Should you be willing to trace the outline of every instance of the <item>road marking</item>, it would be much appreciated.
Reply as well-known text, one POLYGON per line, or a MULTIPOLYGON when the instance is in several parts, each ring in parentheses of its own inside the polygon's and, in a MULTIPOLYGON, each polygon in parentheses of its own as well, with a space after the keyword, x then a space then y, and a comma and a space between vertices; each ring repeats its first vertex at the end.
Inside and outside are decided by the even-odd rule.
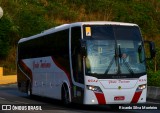
POLYGON ((14 101, 14 102, 22 104, 30 104, 28 103, 27 103, 19 101, 14 101))
POLYGON ((5 98, 1 97, 0 98, 1 100, 5 100, 5 98))

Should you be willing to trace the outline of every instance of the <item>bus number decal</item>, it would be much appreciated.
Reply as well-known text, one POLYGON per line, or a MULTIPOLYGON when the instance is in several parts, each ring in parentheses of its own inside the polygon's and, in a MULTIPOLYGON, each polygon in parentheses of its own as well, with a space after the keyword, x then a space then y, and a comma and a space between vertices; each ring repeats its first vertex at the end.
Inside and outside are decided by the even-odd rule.
POLYGON ((88 82, 98 82, 98 80, 93 79, 89 79, 88 82))

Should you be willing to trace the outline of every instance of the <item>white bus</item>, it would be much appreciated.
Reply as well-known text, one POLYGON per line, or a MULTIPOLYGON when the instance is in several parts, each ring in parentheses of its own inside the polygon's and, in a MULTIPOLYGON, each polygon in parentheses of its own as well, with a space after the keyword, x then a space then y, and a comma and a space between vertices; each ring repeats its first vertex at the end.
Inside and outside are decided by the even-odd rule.
MULTIPOLYGON (((75 23, 67 24, 52 28, 41 33, 30 37, 20 39, 18 43, 17 56, 17 81, 19 90, 28 94, 29 95, 35 95, 47 97, 55 99, 62 100, 66 104, 71 102, 76 103, 87 104, 119 104, 138 103, 142 103, 146 102, 147 85, 146 62, 146 57, 144 49, 144 42, 141 35, 138 25, 129 23, 113 22, 79 22, 75 23)), ((155 53, 154 44, 153 42, 148 41, 149 47, 150 58, 154 57, 155 53)))

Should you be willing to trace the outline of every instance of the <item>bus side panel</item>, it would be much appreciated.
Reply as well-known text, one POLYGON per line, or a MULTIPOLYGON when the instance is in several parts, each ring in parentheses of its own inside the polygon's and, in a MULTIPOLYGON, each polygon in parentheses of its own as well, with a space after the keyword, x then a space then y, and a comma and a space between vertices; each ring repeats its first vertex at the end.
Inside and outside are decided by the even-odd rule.
MULTIPOLYGON (((23 60, 22 64, 26 64, 18 67, 24 67, 21 69, 25 70, 22 73, 30 80, 33 85, 32 86, 32 93, 38 95, 56 98, 60 98, 61 96, 61 92, 62 84, 64 83, 69 84, 67 88, 71 88, 71 84, 70 75, 69 52, 69 29, 66 29, 55 32, 52 32, 48 34, 42 36, 38 36, 35 38, 30 40, 19 42, 18 49, 18 60, 23 60), (33 75, 33 80, 32 78, 33 75), (54 96, 57 95, 59 96, 54 96)), ((24 82, 28 80, 24 79, 20 79, 19 77, 18 82, 20 81, 24 82)))
POLYGON ((32 75, 33 73, 32 80, 32 94, 47 97, 57 99, 61 99, 61 91, 62 85, 65 81, 69 86, 67 87, 70 87, 70 75, 68 71, 64 68, 60 66, 56 60, 52 57, 40 57, 42 58, 38 58, 26 59, 22 61, 26 64, 26 65, 31 71, 32 75))

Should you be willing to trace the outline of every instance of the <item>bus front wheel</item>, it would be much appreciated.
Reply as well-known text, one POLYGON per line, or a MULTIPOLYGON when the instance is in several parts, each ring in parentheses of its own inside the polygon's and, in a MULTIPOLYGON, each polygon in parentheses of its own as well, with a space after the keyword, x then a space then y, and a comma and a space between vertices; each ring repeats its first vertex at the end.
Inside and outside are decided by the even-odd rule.
POLYGON ((64 105, 69 105, 70 104, 69 97, 69 91, 67 85, 63 85, 62 88, 62 101, 64 105))

